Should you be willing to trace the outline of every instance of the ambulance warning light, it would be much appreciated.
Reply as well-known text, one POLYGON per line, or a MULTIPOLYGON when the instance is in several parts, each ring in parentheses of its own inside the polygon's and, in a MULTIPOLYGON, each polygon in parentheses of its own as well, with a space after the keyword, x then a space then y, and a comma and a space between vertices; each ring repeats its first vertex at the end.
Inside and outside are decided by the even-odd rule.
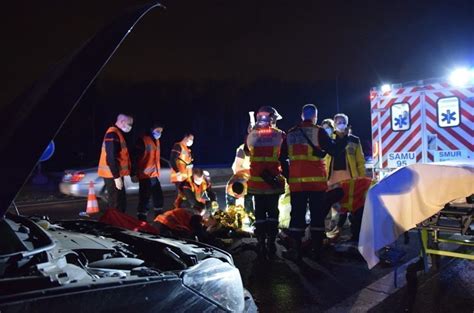
POLYGON ((454 86, 460 87, 464 86, 469 83, 470 80, 474 79, 474 71, 470 71, 466 68, 459 68, 455 70, 454 70, 449 77, 449 79, 450 83, 454 86))
POLYGON ((391 91, 391 85, 389 84, 385 84, 381 86, 381 90, 383 93, 387 93, 391 91))

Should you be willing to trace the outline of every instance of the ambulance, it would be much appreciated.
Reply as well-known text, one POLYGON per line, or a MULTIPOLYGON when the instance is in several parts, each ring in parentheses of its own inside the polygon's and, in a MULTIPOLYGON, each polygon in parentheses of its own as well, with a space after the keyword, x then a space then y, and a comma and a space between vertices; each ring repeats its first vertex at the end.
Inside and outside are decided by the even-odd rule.
POLYGON ((379 179, 396 169, 410 164, 462 160, 474 160, 474 70, 458 69, 447 79, 438 79, 424 80, 401 84, 386 84, 380 87, 373 87, 370 92, 371 124, 374 178, 379 179))

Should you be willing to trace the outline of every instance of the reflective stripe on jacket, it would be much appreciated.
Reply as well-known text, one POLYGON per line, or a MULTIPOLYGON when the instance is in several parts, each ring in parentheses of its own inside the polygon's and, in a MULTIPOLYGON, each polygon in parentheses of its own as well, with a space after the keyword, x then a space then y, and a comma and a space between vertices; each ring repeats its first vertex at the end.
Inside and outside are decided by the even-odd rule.
POLYGON ((284 132, 274 127, 265 127, 252 130, 247 137, 247 145, 250 151, 250 177, 248 183, 248 192, 252 194, 280 194, 284 193, 285 178, 281 174, 281 166, 279 160, 281 146, 284 136, 284 132), (278 186, 272 186, 261 177, 266 173, 269 176, 274 177, 277 182, 278 180, 278 186))
POLYGON ((160 177, 160 141, 153 138, 149 135, 145 135, 140 138, 143 140, 144 148, 143 154, 138 156, 137 164, 138 178, 141 179, 145 179, 155 177, 160 177))
POLYGON ((170 181, 173 183, 180 182, 184 181, 192 176, 192 163, 193 159, 192 157, 191 150, 182 142, 178 142, 181 149, 179 157, 176 160, 176 165, 178 172, 176 172, 173 167, 171 168, 170 181), (178 177, 177 173, 181 173, 181 177, 178 177))
POLYGON ((318 138, 321 128, 309 122, 304 122, 289 131, 287 135, 288 155, 290 163, 289 172, 289 184, 291 192, 310 191, 323 191, 327 189, 327 177, 325 160, 313 154, 313 149, 301 131, 307 136, 315 147, 319 147, 319 142, 318 138))
MULTIPOLYGON (((107 128, 106 135, 109 133, 115 133, 119 139, 120 149, 119 153, 117 157, 117 161, 119 164, 119 173, 120 177, 130 175, 131 166, 129 154, 126 142, 124 137, 121 132, 115 126, 107 128)), ((107 163, 107 156, 105 146, 105 141, 107 140, 104 135, 104 140, 102 144, 100 159, 99 158, 98 174, 100 177, 109 178, 113 178, 113 175, 107 163)))

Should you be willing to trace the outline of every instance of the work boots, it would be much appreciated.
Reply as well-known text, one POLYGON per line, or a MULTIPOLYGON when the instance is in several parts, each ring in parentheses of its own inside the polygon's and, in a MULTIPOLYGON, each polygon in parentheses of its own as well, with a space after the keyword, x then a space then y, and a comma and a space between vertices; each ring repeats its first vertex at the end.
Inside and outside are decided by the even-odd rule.
POLYGON ((301 238, 297 238, 289 237, 290 242, 288 250, 282 252, 282 256, 287 259, 296 262, 301 262, 302 260, 302 249, 301 238))
POLYGON ((259 258, 264 259, 266 258, 267 252, 266 246, 265 243, 265 236, 261 236, 257 237, 257 254, 259 258))
POLYGON ((268 256, 271 260, 272 259, 276 256, 276 245, 275 243, 276 237, 272 236, 267 239, 266 247, 268 256))

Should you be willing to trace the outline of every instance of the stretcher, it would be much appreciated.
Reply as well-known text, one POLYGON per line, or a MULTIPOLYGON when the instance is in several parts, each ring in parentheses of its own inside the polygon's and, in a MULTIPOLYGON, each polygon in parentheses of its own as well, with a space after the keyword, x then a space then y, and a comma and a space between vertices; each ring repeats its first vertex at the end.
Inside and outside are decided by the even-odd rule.
POLYGON ((412 229, 418 228, 422 245, 422 253, 426 259, 426 255, 462 257, 468 259, 472 259, 472 254, 445 249, 439 246, 455 243, 469 248, 473 247, 472 238, 472 203, 461 204, 453 200, 464 199, 474 194, 474 161, 467 161, 418 164, 413 164, 399 169, 385 177, 370 189, 367 194, 362 222, 360 238, 358 248, 370 268, 374 267, 379 261, 378 251, 396 241, 399 236, 412 229))
POLYGON ((421 252, 425 271, 428 271, 428 257, 432 256, 434 266, 437 266, 438 256, 443 256, 474 260, 474 221, 473 217, 474 211, 473 195, 467 197, 465 202, 460 202, 449 203, 439 212, 417 225, 419 232, 421 243, 421 252))

